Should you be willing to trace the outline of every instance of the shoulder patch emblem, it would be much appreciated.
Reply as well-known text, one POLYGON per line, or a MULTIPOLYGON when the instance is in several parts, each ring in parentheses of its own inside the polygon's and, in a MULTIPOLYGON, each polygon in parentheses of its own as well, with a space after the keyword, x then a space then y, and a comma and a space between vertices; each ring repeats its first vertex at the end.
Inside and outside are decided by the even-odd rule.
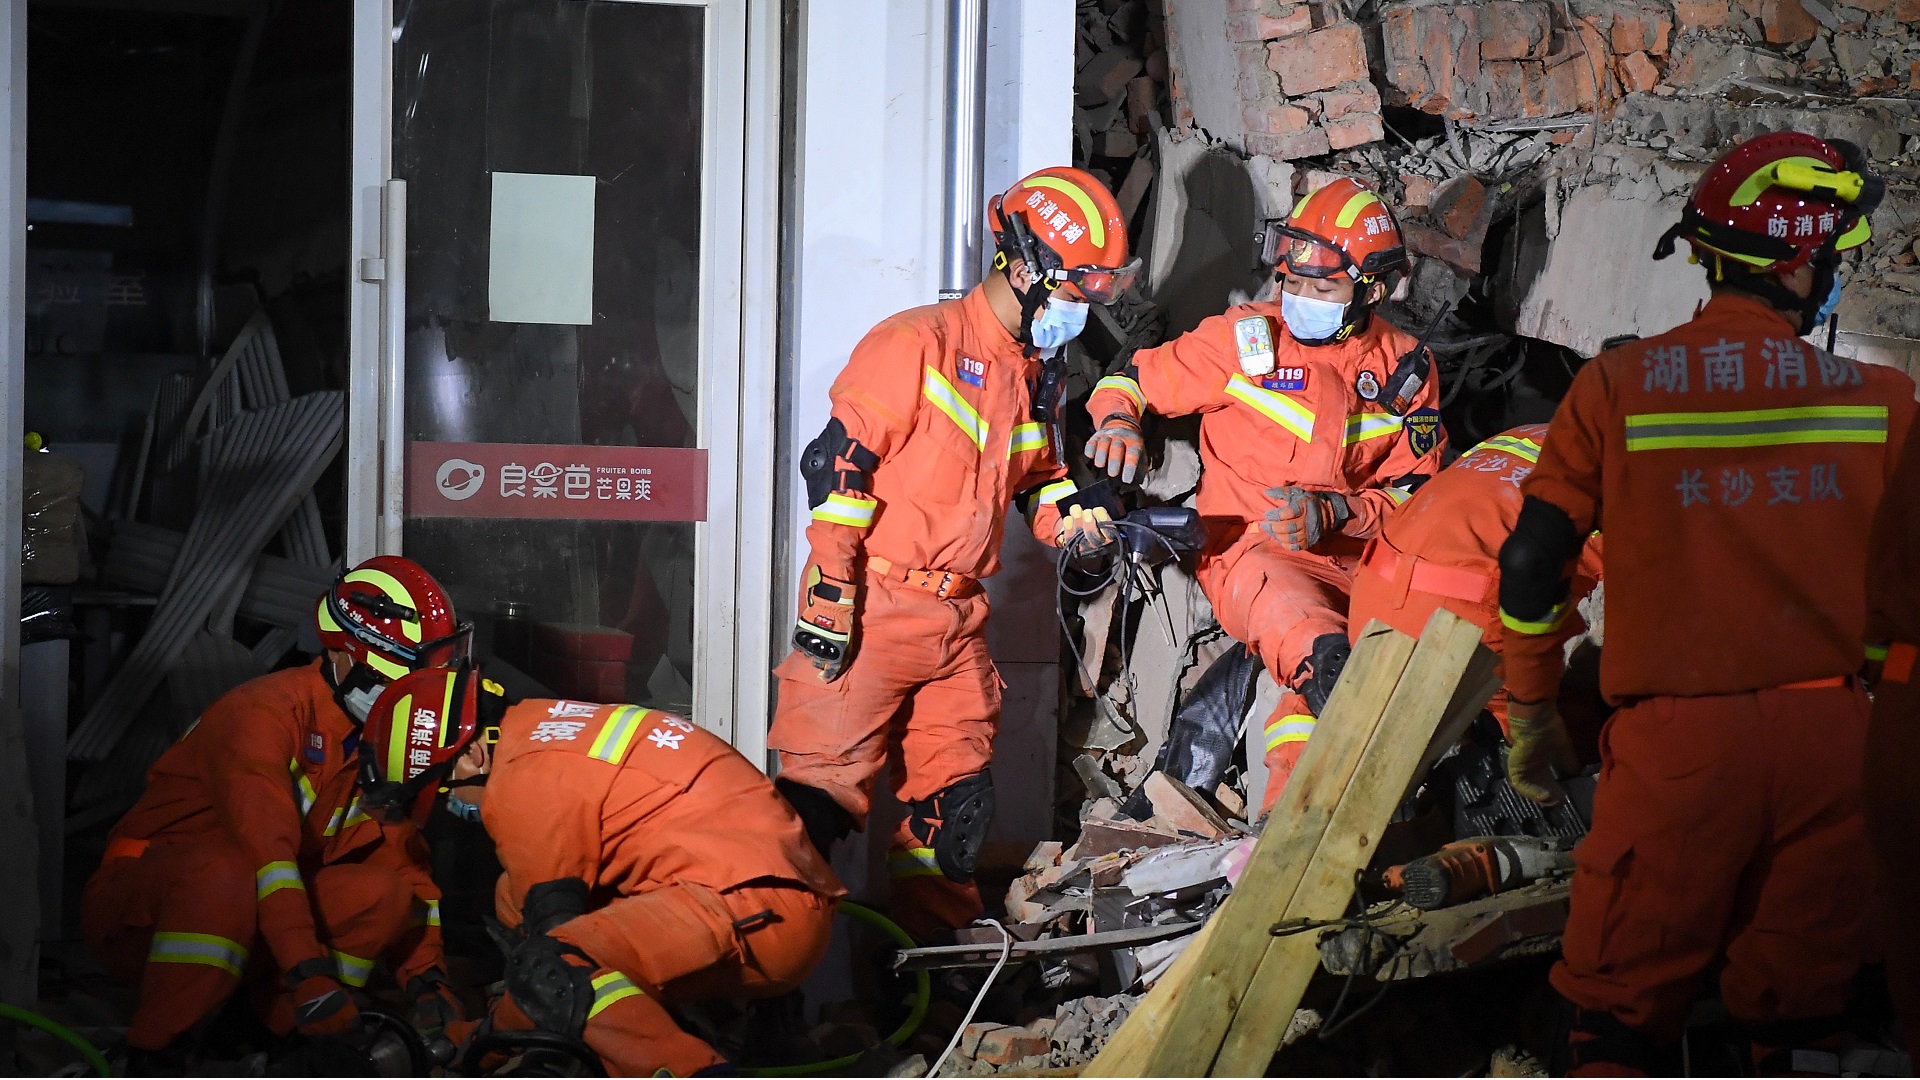
POLYGON ((1370 370, 1362 370, 1356 378, 1355 389, 1358 396, 1365 401, 1374 402, 1379 399, 1381 391, 1379 379, 1376 373, 1370 370))
POLYGON ((1442 431, 1441 415, 1436 409, 1424 408, 1410 413, 1404 418, 1403 423, 1409 448, 1416 456, 1424 456, 1432 451, 1439 443, 1442 431))
POLYGON ((1252 315, 1237 319, 1234 329, 1235 341, 1239 364, 1243 373, 1249 377, 1262 377, 1275 371, 1275 356, 1271 328, 1266 316, 1252 315))

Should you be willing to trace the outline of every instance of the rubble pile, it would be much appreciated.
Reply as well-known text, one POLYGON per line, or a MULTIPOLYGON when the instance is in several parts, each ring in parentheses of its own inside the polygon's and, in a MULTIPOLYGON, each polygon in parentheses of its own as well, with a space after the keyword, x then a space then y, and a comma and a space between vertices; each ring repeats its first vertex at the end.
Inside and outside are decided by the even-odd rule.
POLYGON ((1088 997, 1071 1000, 1060 1005, 1053 1015, 1018 1026, 987 1023, 973 1023, 963 1032, 952 1063, 941 1071, 943 1076, 992 1076, 1003 1070, 1016 1074, 1031 1074, 1042 1069, 1073 1069, 1089 1063, 1125 1021, 1139 998, 1123 994, 1110 997, 1088 997))
POLYGON ((1145 0, 1079 0, 1076 11, 1074 160, 1113 190, 1124 216, 1132 227, 1155 173, 1148 152, 1169 73, 1167 54, 1157 10, 1145 0))

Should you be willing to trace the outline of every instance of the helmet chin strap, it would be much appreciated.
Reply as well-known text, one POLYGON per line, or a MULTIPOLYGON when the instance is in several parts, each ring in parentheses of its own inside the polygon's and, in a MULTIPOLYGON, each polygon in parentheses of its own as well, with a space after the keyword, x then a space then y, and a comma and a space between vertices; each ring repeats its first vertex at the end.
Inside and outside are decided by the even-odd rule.
POLYGON ((344 680, 337 677, 333 660, 329 655, 321 666, 323 678, 332 692, 333 698, 357 729, 363 725, 385 687, 378 677, 367 665, 352 663, 344 680))
POLYGON ((1784 314, 1797 314, 1800 319, 1799 333, 1811 333, 1815 327, 1816 318, 1837 274, 1838 260, 1836 255, 1821 253, 1813 259, 1814 275, 1811 290, 1804 297, 1787 288, 1782 279, 1774 274, 1722 275, 1722 283, 1755 296, 1784 314))

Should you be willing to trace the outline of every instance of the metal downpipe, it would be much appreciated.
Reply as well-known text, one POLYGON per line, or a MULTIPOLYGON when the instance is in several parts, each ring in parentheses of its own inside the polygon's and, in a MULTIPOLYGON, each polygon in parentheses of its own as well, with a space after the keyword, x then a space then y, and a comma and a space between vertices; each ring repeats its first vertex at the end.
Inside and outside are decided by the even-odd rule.
POLYGON ((944 180, 945 227, 940 296, 941 300, 962 297, 979 280, 983 264, 984 173, 987 22, 986 0, 947 0, 945 173, 944 180))

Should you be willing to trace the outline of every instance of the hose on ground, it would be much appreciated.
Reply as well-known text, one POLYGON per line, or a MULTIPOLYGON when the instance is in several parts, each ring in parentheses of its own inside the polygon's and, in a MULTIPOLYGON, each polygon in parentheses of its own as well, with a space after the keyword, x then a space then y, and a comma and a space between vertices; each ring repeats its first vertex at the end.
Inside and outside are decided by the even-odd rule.
POLYGON ((112 1077, 111 1069, 102 1053, 89 1042, 65 1026, 34 1012, 8 1004, 0 1003, 0 1018, 9 1019, 41 1030, 73 1047, 83 1055, 88 1063, 102 1077, 112 1077))
MULTIPOLYGON (((916 1032, 926 1016, 931 998, 931 975, 924 969, 915 972, 915 986, 908 1015, 897 1029, 883 1041, 888 1045, 899 1047, 916 1032)), ((841 912, 876 929, 904 948, 914 948, 917 943, 893 921, 873 909, 846 900, 838 904, 841 912)), ((801 1065, 769 1067, 745 1070, 748 1075, 763 1077, 792 1077, 812 1075, 847 1068, 857 1063, 864 1054, 852 1054, 824 1061, 801 1065)))

